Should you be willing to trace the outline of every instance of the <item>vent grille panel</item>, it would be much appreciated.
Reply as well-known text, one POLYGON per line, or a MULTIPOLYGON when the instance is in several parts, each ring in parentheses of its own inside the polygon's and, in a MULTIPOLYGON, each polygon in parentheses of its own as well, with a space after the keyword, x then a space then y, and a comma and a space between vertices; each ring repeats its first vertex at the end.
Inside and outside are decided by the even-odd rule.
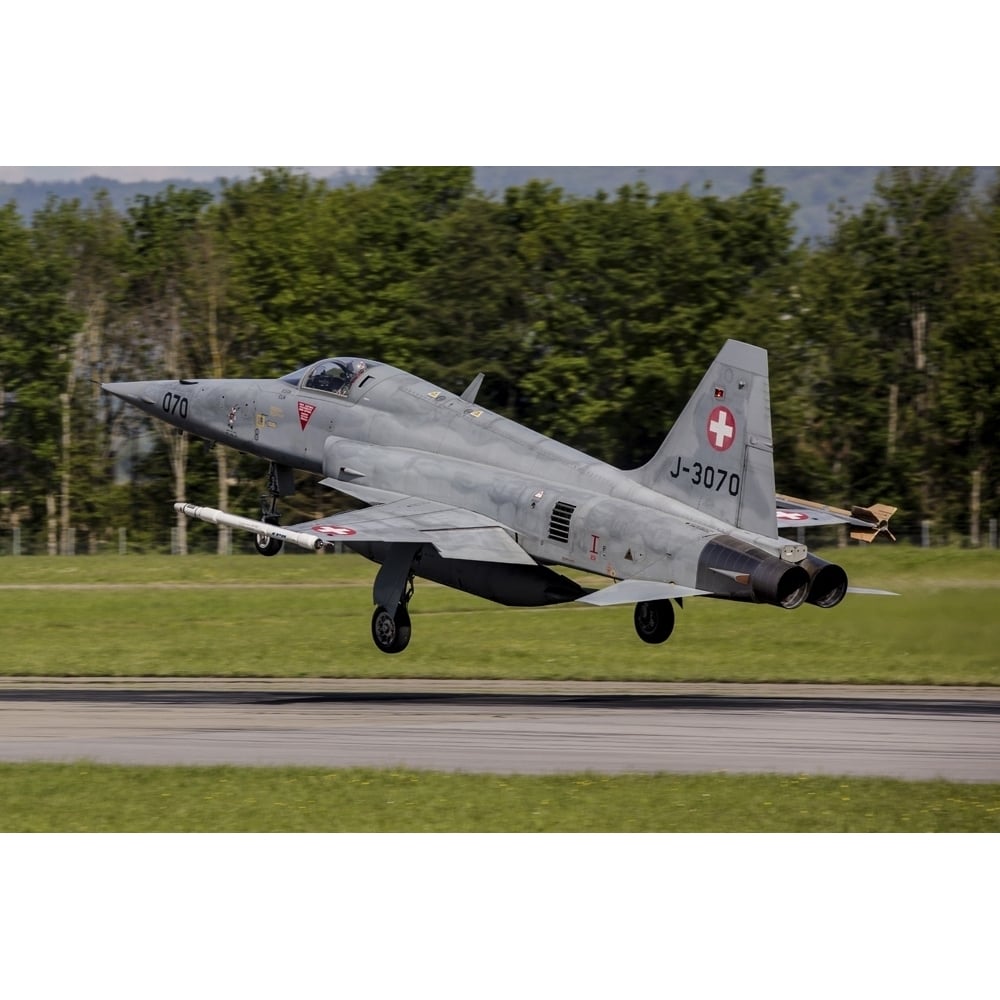
POLYGON ((576 509, 575 505, 559 501, 555 504, 551 515, 548 539, 568 544, 570 524, 572 516, 576 509))

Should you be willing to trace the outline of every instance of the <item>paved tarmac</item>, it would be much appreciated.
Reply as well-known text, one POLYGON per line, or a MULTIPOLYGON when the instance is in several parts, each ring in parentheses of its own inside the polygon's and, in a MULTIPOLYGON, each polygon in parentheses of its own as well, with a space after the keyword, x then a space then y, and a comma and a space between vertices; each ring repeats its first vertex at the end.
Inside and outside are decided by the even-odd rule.
POLYGON ((438 770, 499 773, 618 772, 758 772, 862 775, 1000 782, 1000 688, 891 688, 770 685, 424 681, 155 679, 34 679, 0 678, 0 761, 88 761, 137 764, 205 764, 411 767, 438 770))

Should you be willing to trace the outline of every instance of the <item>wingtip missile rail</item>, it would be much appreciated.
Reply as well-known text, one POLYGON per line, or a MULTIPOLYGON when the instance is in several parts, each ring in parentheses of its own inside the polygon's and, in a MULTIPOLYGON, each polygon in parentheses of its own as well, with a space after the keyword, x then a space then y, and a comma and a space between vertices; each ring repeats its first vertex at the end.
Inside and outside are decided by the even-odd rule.
POLYGON ((282 528, 276 525, 253 519, 231 514, 219 509, 180 502, 174 504, 175 510, 189 517, 198 519, 217 525, 223 525, 243 530, 278 541, 290 543, 307 550, 316 551, 328 544, 327 540, 308 533, 282 528))

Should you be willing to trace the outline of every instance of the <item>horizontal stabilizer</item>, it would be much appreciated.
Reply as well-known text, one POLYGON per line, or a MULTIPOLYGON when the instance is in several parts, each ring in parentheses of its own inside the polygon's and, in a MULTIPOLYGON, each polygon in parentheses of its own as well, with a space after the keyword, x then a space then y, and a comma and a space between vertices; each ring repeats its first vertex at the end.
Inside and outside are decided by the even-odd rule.
POLYGON ((676 599, 706 595, 711 592, 674 584, 632 579, 622 581, 578 599, 576 603, 582 603, 598 606, 607 606, 636 603, 655 600, 676 599))
POLYGON ((867 588, 847 587, 847 593, 874 596, 902 596, 897 593, 884 590, 867 588))
POLYGON ((849 510, 777 494, 776 499, 776 515, 778 528, 804 527, 845 524, 857 529, 850 534, 853 539, 870 543, 881 534, 886 534, 891 540, 896 541, 888 526, 889 520, 898 508, 882 504, 874 504, 868 507, 854 506, 849 510))

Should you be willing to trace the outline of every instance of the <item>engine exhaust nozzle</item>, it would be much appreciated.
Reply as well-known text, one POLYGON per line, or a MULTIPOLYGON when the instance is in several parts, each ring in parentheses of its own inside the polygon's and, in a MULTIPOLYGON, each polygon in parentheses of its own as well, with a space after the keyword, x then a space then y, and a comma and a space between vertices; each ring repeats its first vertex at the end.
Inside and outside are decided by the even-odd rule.
POLYGON ((848 590, 848 577, 843 568, 838 565, 829 563, 811 554, 800 564, 810 576, 809 592, 805 602, 821 608, 832 608, 842 601, 848 590))

